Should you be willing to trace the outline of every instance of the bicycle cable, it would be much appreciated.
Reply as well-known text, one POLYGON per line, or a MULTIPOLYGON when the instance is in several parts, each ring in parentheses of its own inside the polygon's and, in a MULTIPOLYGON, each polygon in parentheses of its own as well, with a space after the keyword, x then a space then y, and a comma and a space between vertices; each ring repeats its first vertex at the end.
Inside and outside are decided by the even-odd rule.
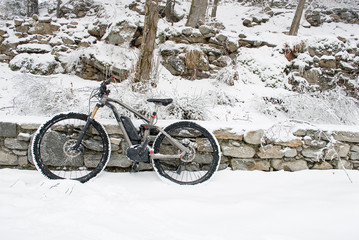
POLYGON ((91 110, 91 99, 97 96, 98 94, 98 88, 94 89, 93 89, 90 95, 88 102, 88 114, 90 114, 91 110))

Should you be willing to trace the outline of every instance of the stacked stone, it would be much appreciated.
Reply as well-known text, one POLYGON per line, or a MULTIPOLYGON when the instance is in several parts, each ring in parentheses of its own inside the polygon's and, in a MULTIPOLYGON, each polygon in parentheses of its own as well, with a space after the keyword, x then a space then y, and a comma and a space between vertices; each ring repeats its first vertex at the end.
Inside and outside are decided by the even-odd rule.
MULTIPOLYGON (((0 167, 5 167, 28 168, 33 169, 34 167, 31 154, 31 140, 33 135, 39 126, 39 124, 19 124, 8 122, 0 122, 0 167)), ((127 159, 125 152, 127 146, 123 138, 121 131, 118 126, 110 125, 106 125, 106 128, 111 137, 111 146, 112 150, 110 162, 107 165, 109 169, 120 171, 127 171, 131 167, 133 162, 127 159)), ((95 155, 99 150, 98 144, 95 140, 86 143, 95 155)), ((83 163, 85 167, 94 167, 91 156, 85 156, 83 163)), ((150 164, 141 163, 139 170, 145 170, 152 169, 150 164)))
MULTIPOLYGON (((220 169, 245 170, 278 171, 276 170, 295 171, 309 169, 339 169, 343 167, 347 169, 359 169, 359 132, 337 131, 332 132, 331 134, 311 129, 300 129, 293 133, 294 137, 290 140, 286 141, 275 141, 267 139, 265 135, 265 130, 261 129, 248 131, 244 131, 240 133, 233 132, 231 128, 218 129, 213 132, 219 142, 222 153, 222 157, 220 169)), ((0 122, 0 167, 33 168, 30 151, 30 147, 31 137, 40 124, 17 124, 9 122, 0 122)), ((117 125, 106 125, 105 127, 110 136, 112 149, 111 158, 107 168, 108 170, 117 171, 128 171, 134 163, 126 158, 125 153, 127 146, 122 134, 117 125)), ((206 153, 206 144, 200 139, 195 139, 199 149, 202 153, 206 153)), ((86 142, 87 146, 96 154, 99 150, 95 141, 86 142)), ((85 156, 83 164, 87 167, 92 167, 91 156, 85 156)), ((140 170, 148 170, 152 169, 150 164, 140 163, 140 170)))
MULTIPOLYGON (((93 0, 70 0, 68 3, 61 6, 59 14, 60 14, 60 17, 71 18, 81 18, 87 16, 94 16, 99 14, 99 13, 102 9, 101 5, 97 3, 93 0)), ((49 10, 55 12, 56 11, 55 7, 54 9, 49 10)))
POLYGON ((70 73, 75 72, 75 74, 85 79, 96 80, 103 79, 103 76, 107 74, 110 66, 112 73, 117 79, 122 80, 127 79, 129 72, 125 67, 118 68, 103 60, 99 60, 94 56, 81 55, 78 63, 74 66, 70 65, 66 60, 66 56, 81 48, 87 48, 99 41, 103 41, 107 44, 116 45, 129 44, 137 30, 136 24, 123 20, 113 25, 97 20, 88 25, 82 25, 75 19, 68 19, 45 16, 41 17, 35 15, 31 18, 27 19, 16 19, 12 22, 7 22, 6 27, 0 28, 0 61, 9 63, 9 67, 14 71, 22 69, 34 74, 47 75, 55 73, 70 73))
POLYGON ((28 162, 29 148, 31 138, 31 134, 38 128, 39 124, 23 124, 19 125, 14 123, 8 122, 0 122, 0 166, 7 167, 31 167, 28 162))
POLYGON ((224 68, 230 66, 237 55, 237 52, 240 47, 257 48, 264 46, 273 47, 277 45, 264 41, 247 39, 247 36, 243 34, 239 34, 237 38, 229 37, 215 27, 207 25, 201 25, 198 29, 188 27, 184 28, 180 31, 174 31, 169 30, 165 32, 161 33, 162 42, 169 41, 174 44, 167 43, 161 46, 162 63, 174 76, 191 77, 193 74, 193 68, 197 68, 197 79, 208 78, 214 78, 219 71, 224 68), (202 56, 194 62, 188 62, 188 49, 193 49, 195 45, 198 56, 202 56))
POLYGON ((315 44, 304 47, 301 52, 296 52, 297 58, 290 62, 287 68, 288 71, 294 73, 294 81, 291 82, 294 91, 296 89, 299 82, 295 82, 295 76, 299 76, 307 80, 310 87, 315 86, 319 87, 322 90, 327 90, 332 89, 339 85, 344 87, 349 96, 359 99, 359 88, 357 87, 356 80, 359 75, 358 66, 359 68, 359 41, 356 39, 346 39, 342 37, 338 37, 337 40, 331 40, 325 39, 315 44))
POLYGON ((359 10, 357 9, 339 8, 333 8, 335 9, 313 10, 308 10, 305 12, 305 16, 306 20, 310 23, 311 26, 319 26, 325 22, 329 23, 334 22, 341 22, 353 24, 359 24, 359 10))
POLYGON ((359 165, 358 150, 359 136, 359 132, 335 132, 331 135, 312 130, 297 130, 294 134, 294 139, 287 141, 269 141, 264 135, 264 130, 247 131, 243 135, 239 135, 231 133, 231 129, 216 130, 214 133, 219 140, 223 155, 223 161, 234 170, 261 170, 265 171, 278 170, 295 171, 307 169, 339 169, 343 167, 350 169, 358 169, 359 165), (336 141, 330 141, 327 136, 332 136, 336 141))

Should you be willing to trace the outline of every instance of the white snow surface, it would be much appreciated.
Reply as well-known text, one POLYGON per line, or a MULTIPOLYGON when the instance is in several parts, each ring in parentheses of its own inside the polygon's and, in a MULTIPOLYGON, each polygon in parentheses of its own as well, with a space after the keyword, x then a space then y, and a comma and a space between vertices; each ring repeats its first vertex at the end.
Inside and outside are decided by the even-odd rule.
POLYGON ((6 169, 0 169, 0 230, 2 239, 17 240, 25 239, 32 240, 50 239, 55 240, 96 239, 123 239, 166 240, 170 239, 223 240, 237 239, 248 240, 316 240, 320 239, 333 240, 352 240, 357 238, 357 218, 359 214, 359 171, 348 171, 353 181, 351 184, 342 170, 301 171, 297 172, 221 171, 217 173, 209 184, 194 186, 182 186, 164 183, 159 180, 154 172, 128 173, 115 173, 103 172, 96 178, 85 184, 72 181, 60 181, 48 180, 35 171, 6 169))
MULTIPOLYGON (((48 180, 37 171, 6 169, 0 169, 0 227, 1 239, 28 240, 116 239, 173 240, 191 239, 220 240, 236 239, 249 240, 338 240, 352 240, 357 238, 357 218, 359 214, 359 171, 348 171, 353 183, 349 181, 343 170, 284 172, 234 171, 226 170, 217 172, 209 183, 196 186, 180 186, 161 182, 155 172, 127 173, 110 173, 105 171, 85 184, 72 181, 58 181, 48 180)), ((191 81, 172 76, 165 68, 159 66, 157 87, 145 95, 133 92, 128 81, 111 85, 111 97, 120 99, 141 111, 150 112, 152 107, 144 100, 151 97, 174 97, 173 108, 161 108, 159 118, 168 120, 158 123, 162 127, 182 117, 184 108, 193 112, 192 118, 208 120, 200 123, 210 130, 231 127, 234 132, 262 128, 274 131, 272 125, 290 119, 297 119, 320 125, 321 129, 358 131, 359 110, 357 102, 347 97, 339 90, 316 96, 287 91, 287 82, 283 72, 287 60, 278 51, 284 44, 293 45, 303 41, 320 44, 337 40, 337 36, 346 37, 349 42, 356 37, 359 29, 358 25, 339 23, 326 23, 319 28, 300 28, 296 38, 283 34, 290 25, 295 10, 282 9, 283 13, 271 18, 268 23, 250 28, 242 26, 242 18, 260 14, 261 9, 251 8, 227 1, 221 2, 217 12, 218 18, 226 27, 225 33, 236 38, 239 33, 245 33, 250 40, 262 40, 278 45, 275 49, 264 47, 257 49, 240 48, 237 67, 227 72, 238 72, 238 80, 231 86, 213 79, 191 81), (283 101, 281 105, 264 102, 263 98, 283 101), (336 126, 322 124, 341 124, 336 126)), ((99 82, 86 80, 72 75, 56 74, 49 76, 39 76, 20 71, 12 72, 6 64, 0 63, 0 121, 12 121, 20 123, 40 123, 50 116, 63 111, 88 112, 88 97, 92 90, 99 86, 99 82)), ((133 69, 136 61, 136 50, 127 51, 123 46, 106 46, 100 43, 90 48, 65 55, 67 63, 76 62, 80 54, 92 54, 115 65, 133 69)), ((115 22, 124 17, 142 22, 144 18, 124 8, 133 0, 103 0, 107 16, 103 21, 115 22)), ((166 28, 181 29, 185 23, 185 19, 171 26, 160 19, 159 32, 166 28)), ((108 121, 112 123, 110 111, 100 111, 97 116, 101 123, 108 121)), ((179 11, 189 12, 189 1, 176 5, 179 11)), ((79 20, 79 25, 85 25, 94 20, 87 17, 79 20)), ((307 56, 302 56, 297 63, 304 66, 307 56)), ((11 33, 7 41, 18 41, 11 33)))
MULTIPOLYGON (((283 240, 315 240, 319 239, 334 240, 352 240, 357 238, 357 219, 359 215, 359 171, 348 171, 353 183, 349 181, 343 170, 332 170, 288 172, 231 171, 227 170, 217 172, 209 183, 196 186, 180 186, 161 182, 155 172, 127 173, 110 173, 105 171, 85 184, 72 181, 58 181, 48 180, 37 171, 6 169, 0 169, 0 227, 1 239, 21 240, 64 239, 107 239, 148 239, 163 240, 201 239, 283 240)), ((322 98, 299 94, 286 90, 283 72, 286 60, 278 51, 263 47, 259 49, 240 49, 239 62, 244 63, 234 70, 238 72, 239 79, 233 87, 212 79, 191 81, 172 76, 163 68, 159 67, 157 88, 144 95, 130 91, 129 81, 111 85, 111 97, 118 98, 140 110, 148 111, 145 99, 149 97, 174 97, 174 113, 162 108, 160 118, 168 119, 164 124, 179 118, 183 107, 194 111, 197 115, 192 116, 211 121, 201 123, 211 130, 229 126, 239 132, 249 128, 270 127, 273 123, 293 119, 300 119, 316 124, 347 124, 352 126, 328 126, 323 129, 346 129, 357 131, 359 111, 356 103, 339 92, 326 93, 322 98), (279 111, 275 105, 264 102, 262 97, 282 99, 288 112, 279 111)), ((0 120, 30 123, 43 122, 44 118, 62 111, 88 112, 88 97, 91 91, 98 86, 99 82, 84 80, 72 75, 57 74, 49 76, 38 76, 27 73, 11 71, 6 64, 0 63, 0 120)), ((239 4, 220 1, 217 13, 219 19, 226 27, 226 34, 233 38, 244 32, 250 40, 264 40, 278 45, 278 49, 286 43, 290 45, 304 41, 312 42, 335 41, 337 36, 345 37, 349 40, 356 36, 359 29, 358 25, 338 23, 327 23, 319 28, 299 28, 298 38, 282 34, 290 25, 295 10, 280 10, 284 13, 269 19, 268 23, 250 28, 242 26, 242 19, 259 13, 261 9, 244 7, 239 4)), ((120 47, 98 45, 66 56, 68 62, 75 61, 80 54, 94 54, 113 63, 133 68, 136 59, 133 51, 123 52, 120 47)), ((104 0, 108 21, 114 22, 123 17, 132 18, 135 22, 144 20, 135 13, 123 9, 133 0, 104 0)), ((177 6, 179 10, 189 12, 189 1, 177 6)), ((159 31, 172 26, 160 20, 159 31)), ((185 19, 175 24, 172 28, 184 28, 185 19)), ((110 118, 110 112, 99 112, 99 118, 110 118)), ((82 18, 79 24, 88 24, 89 18, 82 18)), ((11 34, 7 41, 18 41, 11 34)), ((301 63, 306 64, 304 55, 301 63)))

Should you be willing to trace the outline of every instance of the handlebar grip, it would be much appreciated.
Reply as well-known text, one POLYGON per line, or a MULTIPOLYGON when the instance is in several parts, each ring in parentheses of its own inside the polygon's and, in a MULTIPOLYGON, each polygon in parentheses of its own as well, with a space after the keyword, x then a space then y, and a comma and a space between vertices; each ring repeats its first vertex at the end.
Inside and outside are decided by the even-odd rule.
POLYGON ((115 77, 112 77, 106 80, 101 83, 102 86, 109 85, 114 78, 115 77))
POLYGON ((105 81, 105 85, 107 85, 111 83, 113 79, 114 80, 115 79, 114 76, 111 76, 110 78, 105 81))
POLYGON ((113 81, 111 80, 115 80, 115 78, 116 77, 112 76, 110 78, 102 82, 101 85, 102 88, 107 86, 108 85, 113 81))

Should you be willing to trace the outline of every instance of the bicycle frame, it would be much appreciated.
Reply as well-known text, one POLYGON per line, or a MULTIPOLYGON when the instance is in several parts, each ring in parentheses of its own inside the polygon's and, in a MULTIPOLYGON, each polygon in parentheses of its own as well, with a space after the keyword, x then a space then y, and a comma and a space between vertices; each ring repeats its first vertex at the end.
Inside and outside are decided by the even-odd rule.
MULTIPOLYGON (((141 146, 143 149, 147 147, 149 140, 150 131, 151 127, 155 127, 158 131, 166 136, 168 141, 179 149, 182 153, 175 155, 167 155, 155 153, 151 148, 150 152, 149 157, 152 161, 152 159, 180 159, 187 153, 191 151, 188 148, 175 139, 170 136, 166 131, 159 127, 153 125, 155 120, 157 117, 158 104, 154 104, 156 108, 150 118, 143 115, 131 107, 120 101, 115 99, 110 98, 106 95, 103 95, 91 113, 87 125, 93 120, 97 112, 101 107, 105 106, 110 108, 114 114, 115 117, 127 143, 129 147, 135 146, 131 141, 129 135, 128 135, 123 122, 117 109, 113 103, 117 104, 121 106, 134 114, 141 119, 142 119, 147 123, 149 127, 144 131, 144 135, 141 140, 142 140, 141 146)), ((88 127, 84 127, 83 134, 85 133, 88 127)), ((80 138, 78 142, 81 142, 80 138)))

